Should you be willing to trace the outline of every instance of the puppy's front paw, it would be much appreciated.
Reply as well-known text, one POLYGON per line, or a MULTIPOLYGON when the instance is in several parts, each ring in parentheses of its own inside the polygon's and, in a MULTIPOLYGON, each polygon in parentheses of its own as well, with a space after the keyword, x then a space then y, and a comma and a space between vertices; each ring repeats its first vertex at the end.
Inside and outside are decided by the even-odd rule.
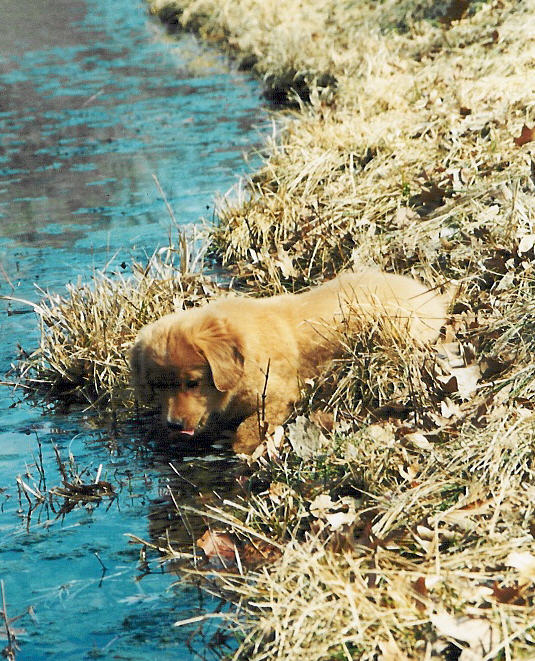
POLYGON ((235 433, 232 445, 233 450, 238 454, 251 454, 255 449, 265 438, 265 431, 259 428, 258 420, 256 415, 255 415, 248 418, 240 424, 235 433))

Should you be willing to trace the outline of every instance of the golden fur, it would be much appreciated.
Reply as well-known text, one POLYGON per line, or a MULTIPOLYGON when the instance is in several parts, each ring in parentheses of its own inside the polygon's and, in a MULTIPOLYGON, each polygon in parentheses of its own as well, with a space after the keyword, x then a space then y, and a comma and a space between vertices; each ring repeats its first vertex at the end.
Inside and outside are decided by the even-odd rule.
POLYGON ((165 422, 182 437, 218 437, 222 431, 237 428, 235 449, 250 450, 259 442, 257 409, 265 387, 265 418, 272 426, 284 423, 299 395, 299 382, 317 374, 319 366, 334 358, 341 350, 335 335, 336 329, 351 319, 370 322, 379 317, 387 317, 400 332, 406 330, 415 341, 426 342, 435 340, 445 319, 447 300, 409 277, 367 270, 359 273, 345 273, 320 286, 298 295, 288 294, 259 299, 244 297, 225 297, 199 308, 172 313, 141 329, 131 353, 131 366, 133 381, 139 402, 156 405, 161 409, 165 422))

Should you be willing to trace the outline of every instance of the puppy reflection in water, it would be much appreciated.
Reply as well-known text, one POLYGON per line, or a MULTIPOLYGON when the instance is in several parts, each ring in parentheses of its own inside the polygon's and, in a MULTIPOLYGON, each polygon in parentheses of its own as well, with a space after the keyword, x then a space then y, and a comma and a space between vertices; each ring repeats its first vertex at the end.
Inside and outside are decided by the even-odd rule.
POLYGON ((322 285, 297 295, 287 294, 258 299, 241 296, 229 296, 194 309, 169 314, 141 329, 132 350, 130 359, 133 382, 139 403, 160 407, 165 424, 181 439, 219 439, 224 431, 235 430, 234 449, 250 453, 259 442, 257 408, 264 391, 265 419, 272 425, 283 424, 299 397, 299 382, 317 375, 322 365, 342 354, 338 331, 353 327, 360 330, 384 318, 400 333, 407 333, 416 343, 435 341, 446 318, 447 298, 408 277, 371 270, 356 273, 345 273, 322 285))

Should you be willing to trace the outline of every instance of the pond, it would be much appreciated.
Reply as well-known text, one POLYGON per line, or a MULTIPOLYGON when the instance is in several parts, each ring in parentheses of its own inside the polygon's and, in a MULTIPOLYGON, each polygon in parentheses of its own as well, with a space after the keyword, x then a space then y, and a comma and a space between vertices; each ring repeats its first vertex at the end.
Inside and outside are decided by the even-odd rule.
MULTIPOLYGON (((227 61, 199 45, 191 35, 169 36, 158 22, 150 18, 141 0, 0 0, 3 31, 0 47, 0 294, 38 302, 40 289, 63 293, 66 282, 89 281, 94 270, 128 270, 133 259, 143 260, 168 241, 170 220, 163 193, 181 226, 197 222, 201 216, 212 218, 214 197, 225 192, 252 166, 243 159, 246 151, 255 164, 254 148, 261 144, 269 126, 256 82, 231 68, 227 61)), ((19 632, 17 659, 212 659, 220 654, 210 643, 217 625, 175 627, 173 623, 217 610, 222 605, 194 588, 175 584, 177 576, 151 558, 148 567, 139 561, 140 546, 129 543, 128 534, 154 541, 170 525, 178 538, 189 536, 170 502, 169 487, 182 502, 202 491, 229 489, 238 466, 227 449, 217 446, 195 456, 170 456, 133 424, 119 429, 100 427, 89 411, 61 413, 29 401, 6 386, 0 389, 0 568, 9 616, 24 615, 11 626, 19 632), (67 468, 110 482, 118 497, 60 513, 57 499, 30 510, 37 501, 18 484, 45 491, 62 483, 55 449, 67 468)), ((37 347, 39 330, 35 317, 23 303, 0 301, 0 375, 4 375, 20 351, 37 347)), ((0 625, 0 650, 7 643, 0 625)))

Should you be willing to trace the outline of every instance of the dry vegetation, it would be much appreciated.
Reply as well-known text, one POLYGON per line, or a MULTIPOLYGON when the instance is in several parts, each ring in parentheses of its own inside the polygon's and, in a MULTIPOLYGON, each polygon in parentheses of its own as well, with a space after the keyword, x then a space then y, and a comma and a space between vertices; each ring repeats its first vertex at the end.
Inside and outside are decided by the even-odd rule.
MULTIPOLYGON (((222 208, 219 226, 212 231, 211 246, 227 269, 251 292, 293 291, 328 277, 353 263, 368 263, 418 276, 430 286, 455 285, 457 291, 441 348, 414 349, 382 327, 357 338, 344 338, 348 355, 306 387, 301 418, 273 434, 254 456, 244 498, 212 512, 237 558, 255 549, 258 567, 245 572, 241 563, 219 578, 223 590, 241 603, 244 638, 236 659, 457 659, 464 661, 533 658, 535 639, 535 504, 534 458, 535 318, 535 166, 532 156, 535 144, 535 1, 369 1, 151 0, 152 11, 221 45, 264 80, 268 97, 294 106, 280 117, 281 135, 268 145, 269 158, 249 182, 246 196, 222 208)), ((125 388, 124 350, 139 325, 185 301, 190 304, 218 293, 204 276, 138 269, 135 282, 100 277, 92 287, 73 287, 66 301, 43 303, 43 347, 29 363, 34 379, 55 383, 51 371, 89 393, 88 400, 125 388), (98 354, 83 351, 105 327, 107 341, 98 354), (83 369, 85 387, 62 359, 83 369)))
POLYGON ((162 315, 175 310, 203 303, 221 291, 221 287, 198 269, 204 249, 195 235, 188 240, 179 232, 176 248, 171 244, 155 253, 146 264, 132 263, 132 275, 126 276, 119 265, 116 271, 110 267, 107 272, 95 272, 91 283, 66 284, 66 295, 44 292, 41 302, 33 306, 41 324, 41 345, 30 355, 23 355, 16 368, 20 384, 54 401, 87 405, 99 409, 119 410, 134 405, 129 382, 128 354, 139 328, 162 315))

